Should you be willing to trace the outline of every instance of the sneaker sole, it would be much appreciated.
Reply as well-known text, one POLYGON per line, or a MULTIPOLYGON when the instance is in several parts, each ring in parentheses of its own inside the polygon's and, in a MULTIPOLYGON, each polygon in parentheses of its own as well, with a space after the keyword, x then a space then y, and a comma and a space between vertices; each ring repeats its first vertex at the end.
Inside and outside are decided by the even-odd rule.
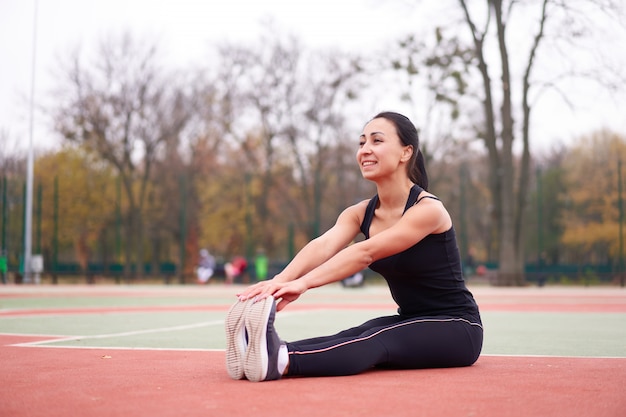
POLYGON ((227 370, 230 377, 237 380, 244 379, 245 375, 244 370, 244 364, 246 347, 245 340, 245 316, 246 310, 249 305, 249 301, 243 302, 238 301, 229 308, 225 322, 226 340, 227 347, 226 352, 226 360, 227 370))
POLYGON ((244 372, 247 379, 254 382, 264 381, 266 378, 268 370, 267 334, 267 327, 274 299, 271 296, 252 304, 249 308, 245 317, 246 327, 248 331, 249 341, 244 363, 244 372))

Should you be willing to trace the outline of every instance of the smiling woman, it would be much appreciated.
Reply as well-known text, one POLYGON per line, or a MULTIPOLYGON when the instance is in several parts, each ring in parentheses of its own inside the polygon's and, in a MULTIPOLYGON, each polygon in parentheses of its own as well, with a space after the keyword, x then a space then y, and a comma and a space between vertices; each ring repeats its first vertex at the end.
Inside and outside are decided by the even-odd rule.
POLYGON ((287 376, 332 376, 357 374, 373 368, 392 368, 409 369, 470 366, 478 359, 482 346, 483 330, 477 305, 463 278, 460 257, 450 215, 438 198, 427 191, 428 179, 419 146, 417 129, 407 117, 392 111, 376 114, 363 128, 356 157, 364 177, 377 185, 377 195, 345 209, 331 229, 305 246, 284 269, 271 280, 258 283, 238 293, 239 300, 230 309, 226 319, 227 371, 232 378, 259 381, 275 380, 287 376), (397 314, 375 318, 360 325, 329 336, 286 342, 280 339, 274 326, 275 314, 297 299, 306 291, 345 279, 368 266, 383 276, 398 307, 397 314), (351 244, 361 232, 365 240, 351 244))
POLYGON ((418 132, 410 121, 399 118, 397 125, 385 117, 396 117, 391 113, 381 113, 370 122, 360 137, 359 150, 357 154, 357 160, 360 164, 361 170, 364 177, 369 179, 366 174, 370 167, 378 166, 376 155, 387 150, 399 152, 398 158, 399 164, 406 164, 409 170, 408 175, 412 182, 421 186, 424 190, 428 190, 428 177, 426 172, 424 158, 419 147, 418 132), (402 146, 400 148, 388 146, 400 141, 402 146))

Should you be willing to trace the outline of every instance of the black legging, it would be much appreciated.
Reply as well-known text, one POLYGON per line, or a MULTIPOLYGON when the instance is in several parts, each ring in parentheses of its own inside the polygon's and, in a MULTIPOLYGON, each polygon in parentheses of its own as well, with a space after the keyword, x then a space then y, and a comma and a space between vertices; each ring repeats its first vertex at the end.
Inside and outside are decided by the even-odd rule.
POLYGON ((288 376, 333 376, 358 374, 374 367, 384 367, 404 369, 455 367, 472 365, 478 358, 482 347, 483 331, 480 321, 469 318, 442 316, 407 318, 397 315, 372 319, 357 327, 342 331, 334 335, 308 339, 287 343, 289 354, 288 376))

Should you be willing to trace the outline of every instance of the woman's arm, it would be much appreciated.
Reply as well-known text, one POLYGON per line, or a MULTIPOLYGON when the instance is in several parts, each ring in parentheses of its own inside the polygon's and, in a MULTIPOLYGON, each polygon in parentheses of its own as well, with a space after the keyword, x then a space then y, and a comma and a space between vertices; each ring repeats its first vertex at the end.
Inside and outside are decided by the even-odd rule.
POLYGON ((279 310, 296 299, 308 289, 325 285, 345 278, 365 268, 375 261, 401 252, 416 244, 429 234, 438 233, 443 233, 451 227, 451 218, 442 203, 436 200, 427 199, 409 209, 396 224, 368 239, 345 248, 322 264, 306 273, 299 280, 267 288, 268 292, 260 296, 272 295, 276 298, 282 298, 278 305, 279 310))
POLYGON ((302 248, 288 265, 270 281, 264 281, 251 286, 238 295, 242 299, 253 297, 267 291, 269 286, 273 283, 286 283, 297 279, 324 263, 355 239, 360 231, 360 226, 368 201, 368 199, 347 208, 340 214, 334 226, 322 235, 314 239, 302 248))

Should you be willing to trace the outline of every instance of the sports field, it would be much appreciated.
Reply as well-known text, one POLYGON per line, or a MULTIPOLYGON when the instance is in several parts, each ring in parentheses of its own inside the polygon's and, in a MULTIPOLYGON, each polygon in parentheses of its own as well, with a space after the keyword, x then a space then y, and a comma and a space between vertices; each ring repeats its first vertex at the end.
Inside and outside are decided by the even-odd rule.
MULTIPOLYGON (((321 378, 290 378, 262 383, 229 380, 225 367, 223 321, 239 287, 213 283, 207 286, 14 286, 0 286, 0 416, 256 416, 437 416, 509 416, 626 417, 626 289, 617 287, 556 287, 498 288, 469 284, 480 306, 485 328, 484 352, 475 365, 467 368, 415 370, 374 370, 357 376, 321 378)), ((310 291, 277 315, 276 327, 282 339, 291 340, 331 333, 380 315, 394 314, 395 307, 385 286, 369 285, 357 289, 333 285, 310 291)))

